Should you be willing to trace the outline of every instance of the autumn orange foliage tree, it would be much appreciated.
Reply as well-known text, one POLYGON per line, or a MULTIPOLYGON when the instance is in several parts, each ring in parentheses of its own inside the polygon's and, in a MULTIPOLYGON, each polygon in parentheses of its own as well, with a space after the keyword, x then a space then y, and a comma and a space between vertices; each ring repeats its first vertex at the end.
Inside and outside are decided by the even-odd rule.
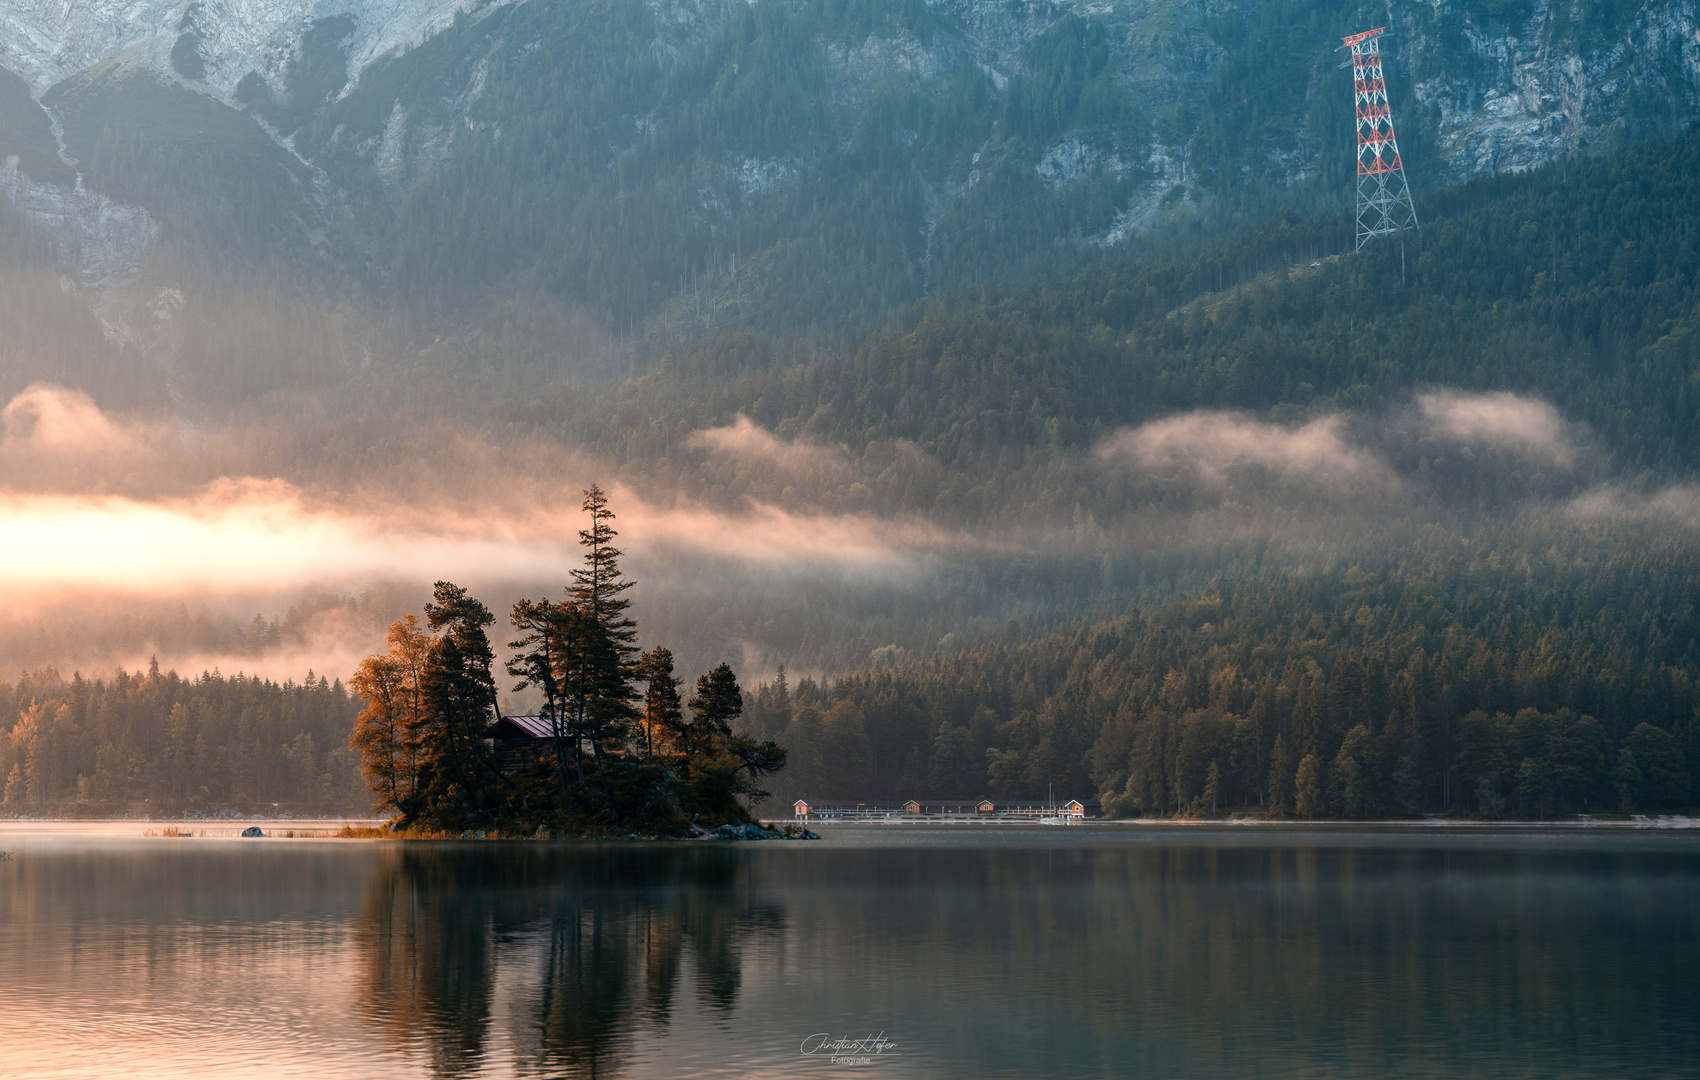
POLYGON ((390 651, 365 658, 349 681, 349 687, 368 704, 358 718, 349 744, 360 752, 363 770, 381 810, 402 811, 417 791, 421 741, 426 721, 422 687, 426 661, 434 637, 419 625, 417 616, 408 614, 390 624, 387 636, 390 651))

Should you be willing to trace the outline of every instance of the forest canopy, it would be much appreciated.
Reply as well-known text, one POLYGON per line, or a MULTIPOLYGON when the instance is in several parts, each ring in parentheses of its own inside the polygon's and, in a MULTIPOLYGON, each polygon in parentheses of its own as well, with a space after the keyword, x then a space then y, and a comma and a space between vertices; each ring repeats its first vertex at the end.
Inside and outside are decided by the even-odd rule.
POLYGON ((310 674, 299 684, 209 672, 188 680, 154 665, 142 672, 117 672, 99 679, 64 678, 50 669, 27 674, 12 683, 0 682, 0 710, 16 719, 0 742, 0 774, 5 777, 3 812, 13 816, 68 817, 308 815, 366 814, 371 803, 361 783, 358 756, 347 747, 347 734, 360 705, 341 682, 310 674))
POLYGON ((756 737, 776 738, 792 758, 778 789, 783 797, 900 799, 945 793, 1031 799, 1047 793, 1101 799, 1106 815, 1211 816, 1232 811, 1337 818, 1409 817, 1429 812, 1485 818, 1668 812, 1695 805, 1694 763, 1700 762, 1700 658, 1692 603, 1670 606, 1659 598, 1693 595, 1697 583, 1688 553, 1609 553, 1592 566, 1543 560, 1508 566, 1492 551, 1406 568, 1339 567, 1210 587, 1114 618, 1086 620, 1029 640, 1017 635, 870 668, 824 683, 780 677, 755 688, 746 716, 756 737))

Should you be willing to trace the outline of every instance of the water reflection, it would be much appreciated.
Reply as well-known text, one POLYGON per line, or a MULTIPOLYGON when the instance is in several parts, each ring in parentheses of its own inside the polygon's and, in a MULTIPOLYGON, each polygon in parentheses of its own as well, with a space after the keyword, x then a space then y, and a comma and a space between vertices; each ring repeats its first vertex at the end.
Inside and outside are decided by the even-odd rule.
POLYGON ((887 1032, 905 1046, 904 1070, 1000 1075, 1141 1070, 1209 1075, 1310 1075, 1394 1071, 1422 1075, 1538 1070, 1650 1075, 1700 1049, 1689 1008, 1696 991, 1696 865, 1691 855, 1209 845, 1033 849, 937 847, 760 852, 726 849, 485 850, 410 848, 371 879, 361 909, 362 1007, 398 1046, 426 1042, 436 1071, 454 1077, 479 1069, 497 1026, 521 1071, 554 1076, 664 1071, 638 1051, 679 1015, 687 970, 698 1009, 741 1025, 719 1043, 751 1069, 781 1064, 801 1034, 887 1032), (756 1002, 738 1009, 746 981, 756 1002))
POLYGON ((1183 845, 1136 837, 1063 846, 963 842, 780 845, 310 844, 90 844, 28 849, 0 867, 0 1006, 12 1021, 4 1065, 23 1075, 444 1076, 870 1075, 799 1054, 805 1036, 885 1033, 902 1052, 879 1073, 903 1076, 1666 1076, 1689 1070, 1700 1040, 1700 847, 1691 840, 1468 841, 1191 838, 1183 845))
POLYGON ((736 852, 712 848, 550 848, 445 844, 409 846, 392 854, 372 875, 362 898, 355 941, 360 958, 359 1007, 393 1047, 424 1049, 439 1076, 465 1076, 479 1071, 490 1046, 500 985, 508 1046, 522 1070, 551 1075, 613 1075, 635 1030, 666 1026, 674 1012, 684 969, 689 966, 700 1001, 712 1011, 728 1015, 737 1003, 746 944, 780 928, 781 905, 750 886, 754 865, 736 852))

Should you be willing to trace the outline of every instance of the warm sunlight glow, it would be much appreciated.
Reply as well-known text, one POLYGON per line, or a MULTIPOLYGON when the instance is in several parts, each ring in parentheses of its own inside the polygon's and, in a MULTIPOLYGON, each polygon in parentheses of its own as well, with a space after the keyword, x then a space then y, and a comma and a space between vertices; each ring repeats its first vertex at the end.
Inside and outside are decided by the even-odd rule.
MULTIPOLYGON (((301 491, 281 481, 222 480, 192 498, 152 501, 114 496, 0 493, 0 549, 6 553, 0 580, 14 588, 98 588, 139 595, 273 591, 400 580, 427 581, 445 577, 511 581, 559 579, 577 552, 577 517, 439 515, 428 529, 416 521, 316 505, 301 491)), ((859 517, 793 514, 772 506, 752 505, 738 518, 700 507, 656 508, 631 499, 620 519, 623 545, 640 558, 659 549, 795 571, 809 569, 882 575, 910 570, 922 553, 948 539, 939 529, 859 517)))
POLYGON ((517 577, 558 574, 569 537, 517 534, 490 523, 459 521, 438 532, 399 528, 379 519, 309 506, 295 489, 280 482, 223 482, 190 499, 149 502, 117 497, 0 494, 0 549, 7 553, 1 576, 11 586, 82 586, 145 594, 190 591, 232 592, 375 580, 414 579, 477 573, 517 577))

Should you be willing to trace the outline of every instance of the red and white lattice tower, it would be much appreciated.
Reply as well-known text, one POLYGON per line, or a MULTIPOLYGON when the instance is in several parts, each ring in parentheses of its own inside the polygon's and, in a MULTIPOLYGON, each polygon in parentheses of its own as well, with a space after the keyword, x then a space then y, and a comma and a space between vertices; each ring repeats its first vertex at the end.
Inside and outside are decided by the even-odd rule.
POLYGON ((1360 250, 1372 238, 1419 226, 1394 133, 1377 39, 1385 32, 1385 27, 1345 37, 1341 49, 1350 48, 1354 73, 1357 140, 1357 223, 1356 248, 1360 250))

